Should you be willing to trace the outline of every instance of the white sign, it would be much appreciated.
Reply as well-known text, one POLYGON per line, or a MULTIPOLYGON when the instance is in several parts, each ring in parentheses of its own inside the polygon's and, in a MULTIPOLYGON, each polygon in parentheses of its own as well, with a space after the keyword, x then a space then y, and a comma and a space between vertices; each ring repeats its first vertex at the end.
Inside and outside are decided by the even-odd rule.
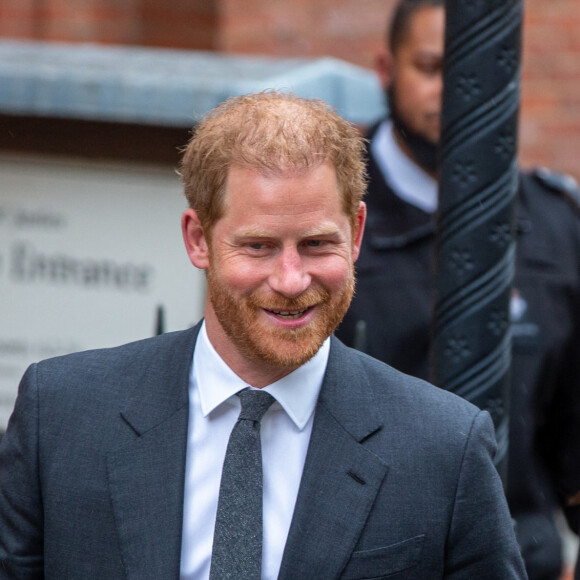
POLYGON ((205 277, 191 265, 184 249, 180 229, 180 218, 186 204, 179 178, 171 168, 49 161, 30 158, 0 157, 0 429, 5 428, 14 403, 20 377, 31 362, 68 352, 116 345, 156 334, 159 308, 163 311, 165 331, 188 328, 202 316, 205 290, 205 277))

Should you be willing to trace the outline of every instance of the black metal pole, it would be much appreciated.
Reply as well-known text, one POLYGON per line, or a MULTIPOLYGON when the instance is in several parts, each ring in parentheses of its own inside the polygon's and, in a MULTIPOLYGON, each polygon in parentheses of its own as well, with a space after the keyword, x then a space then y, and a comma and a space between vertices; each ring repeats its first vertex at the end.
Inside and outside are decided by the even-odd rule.
POLYGON ((432 369, 434 383, 463 397, 491 413, 495 425, 498 444, 496 464, 505 483, 508 440, 509 378, 511 347, 509 324, 509 307, 514 269, 514 203, 517 190, 517 167, 516 162, 523 0, 447 0, 439 205, 436 259, 437 264, 432 369))

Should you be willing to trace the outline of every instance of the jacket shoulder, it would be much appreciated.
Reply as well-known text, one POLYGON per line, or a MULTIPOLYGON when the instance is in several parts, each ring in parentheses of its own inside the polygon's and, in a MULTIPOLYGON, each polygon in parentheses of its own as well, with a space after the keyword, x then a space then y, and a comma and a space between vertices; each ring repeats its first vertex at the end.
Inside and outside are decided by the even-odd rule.
POLYGON ((522 187, 525 193, 527 188, 534 188, 543 191, 548 194, 559 197, 567 202, 576 212, 580 212, 580 188, 577 182, 572 176, 551 170, 545 167, 538 167, 530 171, 522 174, 522 187))
POLYGON ((351 372, 358 377, 359 382, 371 390, 377 409, 386 411, 390 415, 394 413, 416 425, 425 419, 444 418, 454 423, 470 424, 481 409, 466 400, 446 390, 439 388, 424 380, 404 373, 379 360, 346 346, 336 338, 336 350, 343 364, 349 367, 343 369, 344 376, 351 372))
POLYGON ((31 366, 27 375, 34 377, 46 400, 58 400, 65 392, 71 400, 100 397, 104 400, 111 400, 123 393, 127 395, 135 389, 146 390, 149 385, 162 385, 172 381, 179 383, 186 380, 190 368, 197 332, 197 327, 187 330, 174 332, 125 344, 120 346, 84 351, 44 360, 31 366))

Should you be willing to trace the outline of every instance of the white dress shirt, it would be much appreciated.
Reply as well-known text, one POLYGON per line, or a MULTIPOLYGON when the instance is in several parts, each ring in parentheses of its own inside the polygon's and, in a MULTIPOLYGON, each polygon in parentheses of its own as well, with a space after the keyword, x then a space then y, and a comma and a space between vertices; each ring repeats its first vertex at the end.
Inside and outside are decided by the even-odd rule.
POLYGON ((391 187, 397 196, 403 200, 428 213, 432 213, 436 211, 438 204, 438 182, 410 159, 400 148, 393 133, 393 122, 388 119, 381 123, 371 143, 371 151, 386 181, 391 187))
MULTIPOLYGON (((189 418, 184 499, 184 512, 180 580, 208 580, 212 546, 222 468, 229 436, 237 420, 241 407, 239 399, 235 394, 248 385, 229 368, 214 349, 208 337, 204 322, 201 327, 194 351, 189 390, 189 418)), ((262 563, 262 580, 277 579, 298 492, 313 423, 314 411, 328 360, 330 342, 328 338, 315 357, 290 374, 265 388, 276 400, 264 416, 261 423, 263 466, 263 517, 264 533, 262 563)))

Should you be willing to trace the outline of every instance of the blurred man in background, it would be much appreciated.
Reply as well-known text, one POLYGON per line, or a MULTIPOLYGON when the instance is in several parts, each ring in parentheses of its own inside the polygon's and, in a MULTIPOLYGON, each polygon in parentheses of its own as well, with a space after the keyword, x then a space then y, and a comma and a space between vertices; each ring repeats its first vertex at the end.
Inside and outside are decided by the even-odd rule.
MULTIPOLYGON (((510 310, 513 340, 509 467, 507 494, 522 552, 531 580, 556 580, 562 573, 562 542, 554 517, 559 506, 564 509, 570 525, 578 534, 580 494, 580 218, 578 203, 580 196, 573 180, 542 169, 520 175, 516 216, 517 238, 516 274, 510 310)), ((357 293, 337 335, 345 342, 412 375, 427 378, 434 279, 433 248, 438 195, 437 169, 441 108, 445 17, 443 0, 402 0, 396 7, 388 35, 388 46, 378 58, 378 74, 389 101, 390 115, 370 130, 368 151, 369 189, 366 200, 368 210, 367 227, 358 266, 357 293)))

